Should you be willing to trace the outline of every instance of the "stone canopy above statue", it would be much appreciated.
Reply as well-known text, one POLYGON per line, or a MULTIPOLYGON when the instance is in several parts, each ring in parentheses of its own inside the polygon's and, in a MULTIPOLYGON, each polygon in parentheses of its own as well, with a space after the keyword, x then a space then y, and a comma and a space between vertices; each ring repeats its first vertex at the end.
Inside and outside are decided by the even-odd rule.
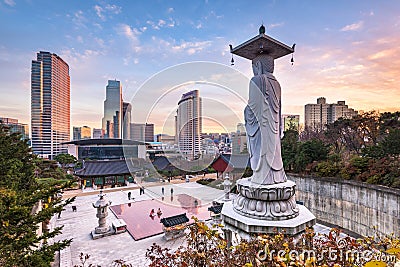
POLYGON ((261 54, 265 54, 270 55, 274 59, 276 59, 292 53, 294 52, 294 46, 290 47, 280 42, 265 34, 265 29, 263 32, 262 28, 266 28, 262 25, 260 28, 260 34, 249 40, 241 44, 234 48, 233 49, 231 45, 231 53, 245 58, 251 60, 252 60, 261 54))

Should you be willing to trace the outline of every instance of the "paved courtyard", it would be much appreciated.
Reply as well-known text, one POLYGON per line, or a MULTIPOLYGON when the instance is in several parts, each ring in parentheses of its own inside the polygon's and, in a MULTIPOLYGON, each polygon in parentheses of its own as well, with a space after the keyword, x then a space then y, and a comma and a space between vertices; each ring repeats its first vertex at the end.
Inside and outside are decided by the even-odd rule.
POLYGON ((127 204, 122 204, 111 206, 110 209, 117 218, 124 220, 127 226, 127 230, 135 240, 146 238, 163 233, 162 225, 159 220, 162 218, 169 217, 185 213, 189 220, 193 223, 192 217, 194 216, 201 220, 206 220, 210 219, 209 211, 207 210, 208 206, 201 205, 201 201, 186 194, 178 194, 168 197, 163 197, 160 199, 155 199, 139 201, 134 201, 127 204), (150 216, 150 210, 158 211, 159 208, 162 214, 154 214, 154 216, 150 216))
MULTIPOLYGON (((183 239, 166 242, 162 234, 136 241, 132 237, 128 232, 123 233, 102 238, 96 240, 92 240, 90 233, 98 224, 98 220, 96 217, 96 210, 92 205, 98 198, 99 189, 93 192, 92 188, 82 192, 87 195, 77 196, 74 203, 66 207, 66 210, 62 212, 60 219, 53 218, 53 226, 57 226, 64 225, 63 233, 57 237, 61 239, 73 238, 72 246, 60 252, 60 266, 65 267, 73 266, 79 263, 79 254, 82 252, 90 255, 89 263, 98 264, 102 266, 111 266, 113 260, 122 259, 134 266, 146 266, 145 252, 154 242, 166 247, 178 247, 182 245, 183 239), (72 212, 72 205, 77 206, 77 212, 72 212)), ((118 191, 114 191, 115 188, 109 190, 105 189, 106 197, 112 201, 112 205, 117 205, 132 202, 132 199, 128 201, 128 192, 131 192, 131 198, 134 198, 133 202, 155 199, 161 199, 162 195, 161 187, 164 187, 166 200, 170 201, 171 192, 170 189, 173 188, 173 195, 177 197, 180 194, 186 194, 201 200, 201 206, 209 206, 213 200, 219 197, 223 197, 223 191, 204 186, 194 182, 190 183, 171 184, 167 183, 153 186, 149 185, 145 185, 145 194, 140 195, 137 185, 132 184, 129 188, 125 187, 118 191)), ((108 223, 112 222, 117 217, 109 210, 108 223)))
MULTIPOLYGON (((145 256, 146 250, 155 242, 163 247, 176 248, 183 244, 183 238, 171 241, 166 241, 161 234, 135 241, 129 233, 125 232, 117 235, 113 235, 95 240, 92 240, 90 233, 98 224, 98 220, 96 217, 96 210, 92 205, 98 198, 99 190, 87 189, 78 196, 73 204, 68 205, 65 211, 63 211, 60 218, 53 218, 52 223, 52 227, 57 226, 64 225, 63 233, 56 238, 61 239, 73 239, 71 246, 60 252, 60 267, 68 267, 80 264, 79 257, 79 253, 89 254, 90 258, 86 264, 98 264, 102 266, 112 266, 112 262, 118 259, 122 259, 134 266, 148 266, 145 256), (77 206, 77 212, 72 212, 72 205, 77 206)), ((112 201, 112 205, 117 205, 155 199, 161 199, 162 195, 162 187, 164 187, 165 194, 164 196, 167 200, 171 195, 170 189, 173 188, 173 195, 185 194, 201 200, 201 206, 209 206, 214 199, 219 198, 223 198, 223 191, 198 184, 194 182, 186 183, 172 184, 168 183, 162 184, 149 184, 145 185, 145 194, 140 195, 137 185, 133 184, 128 187, 124 187, 120 189, 105 189, 106 197, 112 201), (128 192, 131 192, 131 200, 128 200, 128 192)), ((329 228, 318 224, 314 229, 318 232, 329 232, 329 228)), ((110 223, 117 217, 109 210, 108 221, 110 223)), ((143 212, 141 209, 137 212, 143 212)))

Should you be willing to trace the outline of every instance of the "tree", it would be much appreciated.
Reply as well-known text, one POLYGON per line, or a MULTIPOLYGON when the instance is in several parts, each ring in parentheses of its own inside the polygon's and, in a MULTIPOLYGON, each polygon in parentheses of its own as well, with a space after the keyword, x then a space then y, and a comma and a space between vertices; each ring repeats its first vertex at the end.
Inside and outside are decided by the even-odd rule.
POLYGON ((51 179, 60 180, 65 179, 66 173, 61 169, 56 161, 47 159, 43 159, 37 157, 33 159, 33 163, 35 167, 35 175, 37 178, 44 179, 53 178, 51 179))
POLYGON ((390 130, 399 129, 400 129, 400 111, 397 111, 392 113, 390 112, 381 113, 379 119, 379 127, 380 135, 383 136, 388 133, 389 133, 390 130))
POLYGON ((283 163, 285 170, 289 171, 293 170, 296 159, 297 151, 298 150, 299 136, 298 132, 294 130, 289 130, 285 131, 284 136, 281 143, 282 151, 282 157, 283 163))
POLYGON ((329 149, 329 145, 325 144, 322 140, 313 139, 308 141, 302 142, 300 142, 296 156, 294 169, 298 172, 300 171, 304 171, 307 165, 316 161, 326 160, 328 155, 329 149))
POLYGON ((398 155, 400 155, 400 129, 391 129, 385 139, 381 142, 381 146, 383 150, 385 155, 393 156, 398 155))
POLYGON ((63 202, 61 198, 55 197, 65 188, 69 187, 71 183, 54 182, 50 184, 38 182, 35 176, 35 164, 36 156, 31 153, 27 142, 21 139, 19 134, 8 133, 6 128, 0 125, 0 266, 49 266, 54 259, 54 252, 66 247, 70 244, 71 240, 64 240, 51 243, 48 241, 61 233, 62 227, 58 227, 50 231, 45 228, 42 233, 38 232, 41 225, 45 226, 55 214, 59 214, 67 204, 71 203, 74 199, 69 199, 63 202))
POLYGON ((400 155, 400 129, 390 129, 386 135, 381 142, 374 146, 365 147, 362 151, 364 156, 377 159, 382 158, 389 156, 396 156, 400 155))
POLYGON ((362 153, 362 149, 369 146, 373 146, 377 144, 379 136, 379 114, 374 111, 370 111, 356 116, 350 119, 348 118, 340 118, 333 123, 327 125, 327 129, 325 132, 325 138, 333 147, 335 153, 339 154, 343 154, 349 158, 353 154, 359 155, 362 153))
POLYGON ((60 163, 63 168, 64 168, 69 164, 73 164, 77 162, 77 160, 73 155, 67 154, 60 154, 56 156, 55 155, 54 160, 55 160, 59 163, 60 163))

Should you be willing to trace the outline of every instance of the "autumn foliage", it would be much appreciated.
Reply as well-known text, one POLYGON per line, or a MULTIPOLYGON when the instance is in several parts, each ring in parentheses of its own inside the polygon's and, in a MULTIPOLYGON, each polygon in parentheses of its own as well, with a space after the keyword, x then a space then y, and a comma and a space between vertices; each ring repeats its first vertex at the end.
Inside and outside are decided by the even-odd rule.
POLYGON ((150 267, 227 267, 274 266, 278 267, 295 266, 304 266, 308 267, 319 266, 330 267, 349 266, 393 266, 400 258, 400 240, 393 235, 368 237, 356 239, 342 234, 339 230, 333 229, 327 234, 315 234, 312 229, 308 229, 301 235, 297 237, 288 236, 283 233, 279 233, 272 235, 262 235, 254 236, 248 240, 239 238, 235 244, 229 247, 223 236, 220 226, 210 228, 203 222, 196 220, 194 224, 190 226, 186 239, 186 244, 175 250, 168 248, 163 248, 154 243, 147 251, 146 256, 150 261, 150 267))

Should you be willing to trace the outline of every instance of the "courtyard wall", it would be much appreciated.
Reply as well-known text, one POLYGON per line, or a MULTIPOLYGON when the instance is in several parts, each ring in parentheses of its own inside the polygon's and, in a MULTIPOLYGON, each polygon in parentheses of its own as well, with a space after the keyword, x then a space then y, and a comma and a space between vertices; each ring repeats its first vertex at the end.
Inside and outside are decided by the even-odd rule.
POLYGON ((372 235, 375 233, 374 226, 379 234, 389 234, 394 232, 398 236, 400 229, 400 190, 377 185, 368 184, 357 181, 346 180, 335 178, 330 178, 309 176, 292 174, 288 174, 288 179, 296 182, 297 187, 296 196, 296 200, 303 201, 305 206, 316 216, 317 220, 342 227, 360 235, 372 235))

